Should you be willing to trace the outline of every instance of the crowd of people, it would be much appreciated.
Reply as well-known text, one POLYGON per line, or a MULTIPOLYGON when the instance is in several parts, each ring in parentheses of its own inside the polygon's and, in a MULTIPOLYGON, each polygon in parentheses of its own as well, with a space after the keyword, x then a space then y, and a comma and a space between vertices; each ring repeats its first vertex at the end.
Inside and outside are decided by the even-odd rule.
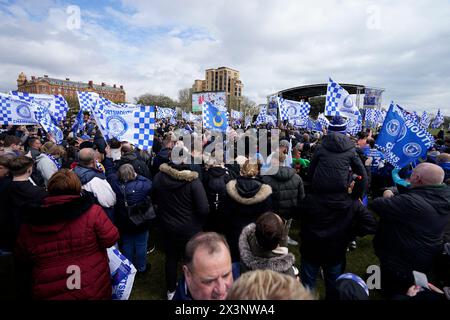
MULTIPOLYGON (((61 124, 65 139, 59 145, 38 126, 3 126, 0 135, 0 253, 2 273, 12 281, 8 296, 26 299, 111 299, 111 281, 106 248, 116 245, 140 273, 154 272, 148 261, 150 230, 157 229, 163 243, 165 288, 168 300, 247 299, 278 299, 313 300, 319 298, 316 288, 317 277, 322 273, 325 283, 325 298, 332 300, 369 300, 369 290, 361 275, 346 273, 346 256, 349 248, 356 248, 359 237, 375 234, 373 244, 381 272, 381 292, 386 299, 450 299, 450 136, 441 129, 427 158, 399 170, 392 167, 375 147, 376 130, 366 129, 353 138, 346 133, 346 119, 336 116, 326 131, 314 132, 279 123, 279 141, 276 146, 246 135, 235 126, 223 134, 228 147, 223 154, 210 147, 220 143, 209 130, 193 130, 199 125, 180 120, 175 125, 159 119, 151 152, 141 150, 127 141, 105 140, 88 113, 77 135, 70 132, 70 121, 61 124), (68 267, 77 266, 81 271, 81 285, 75 289, 67 285, 68 267), (427 274, 430 284, 426 289, 416 286, 413 271, 427 274), (298 245, 301 258, 298 262, 290 249, 298 245), (299 226, 298 243, 291 229, 292 224, 299 226), (261 152, 263 142, 268 150, 266 157, 261 152), (240 143, 245 146, 244 150, 235 147, 240 143), (200 151, 193 142, 200 141, 200 151)), ((246 129, 257 133, 269 125, 254 125, 246 129)))

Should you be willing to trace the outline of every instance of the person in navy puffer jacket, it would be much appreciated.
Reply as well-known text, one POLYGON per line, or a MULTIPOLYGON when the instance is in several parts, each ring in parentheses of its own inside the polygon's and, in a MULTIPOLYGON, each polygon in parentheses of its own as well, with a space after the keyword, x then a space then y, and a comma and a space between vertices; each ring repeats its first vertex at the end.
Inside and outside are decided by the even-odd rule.
POLYGON ((140 175, 137 175, 131 164, 123 164, 119 169, 117 173, 108 176, 108 180, 116 194, 116 198, 115 215, 116 219, 115 223, 119 230, 122 242, 122 252, 134 265, 139 272, 143 272, 147 271, 146 255, 147 251, 147 245, 149 234, 149 221, 136 226, 129 218, 127 209, 125 205, 125 201, 124 192, 128 205, 132 207, 137 206, 141 207, 145 211, 151 205, 150 194, 152 186, 152 182, 148 179, 140 175))

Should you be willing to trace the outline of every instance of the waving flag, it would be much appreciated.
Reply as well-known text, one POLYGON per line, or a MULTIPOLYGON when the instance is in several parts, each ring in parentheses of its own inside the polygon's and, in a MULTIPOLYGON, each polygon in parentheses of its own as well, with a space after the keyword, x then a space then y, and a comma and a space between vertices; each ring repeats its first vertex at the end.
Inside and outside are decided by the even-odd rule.
POLYGON ((429 126, 431 121, 431 119, 429 115, 426 111, 424 111, 421 117, 420 123, 426 130, 429 126))
POLYGON ((56 123, 56 120, 52 116, 48 108, 41 104, 36 103, 32 102, 32 104, 35 104, 35 109, 34 113, 36 119, 45 131, 50 134, 54 137, 57 144, 61 143, 63 139, 63 133, 56 123))
POLYGON ((267 116, 267 105, 263 105, 257 117, 256 122, 257 126, 258 125, 269 122, 268 121, 267 116))
POLYGON ((330 123, 328 119, 327 119, 323 113, 320 113, 318 116, 317 120, 320 122, 322 130, 323 129, 327 129, 330 123))
POLYGON ((287 120, 294 120, 308 117, 310 112, 311 106, 308 102, 301 102, 283 99, 284 98, 280 98, 280 104, 279 102, 280 112, 280 118, 282 121, 287 120))
POLYGON ((338 115, 349 118, 352 117, 357 119, 359 112, 358 108, 347 91, 337 83, 330 78, 327 88, 325 111, 325 116, 334 116, 338 115))
POLYGON ((203 124, 205 128, 212 130, 217 130, 225 133, 228 126, 227 112, 224 110, 220 110, 211 103, 206 101, 202 106, 203 118, 203 124))
POLYGON ((359 116, 357 118, 351 117, 348 120, 347 127, 347 131, 350 135, 355 136, 361 131, 362 127, 362 116, 360 113, 359 116))
POLYGON ((444 118, 441 114, 440 109, 439 109, 437 114, 431 125, 433 129, 436 129, 440 127, 444 122, 444 118))
POLYGON ((36 108, 35 105, 29 102, 20 100, 15 97, 11 95, 0 93, 0 125, 35 125, 39 122, 36 120, 34 112, 36 108))
POLYGON ((397 168, 402 168, 411 163, 425 157, 429 148, 433 146, 434 140, 432 136, 421 126, 413 115, 408 113, 399 106, 392 103, 387 114, 380 133, 377 139, 376 144, 377 148, 383 152, 387 161, 397 168))
POLYGON ((251 126, 252 121, 252 117, 250 116, 246 116, 245 119, 245 126, 246 128, 250 126, 251 126))
POLYGON ((25 92, 11 91, 10 94, 15 97, 22 101, 30 102, 34 102, 41 105, 49 111, 55 121, 58 123, 65 120, 67 112, 69 107, 67 102, 63 96, 61 95, 34 94, 25 92))
POLYGON ((231 118, 234 119, 243 119, 243 112, 240 112, 235 110, 231 110, 231 118))

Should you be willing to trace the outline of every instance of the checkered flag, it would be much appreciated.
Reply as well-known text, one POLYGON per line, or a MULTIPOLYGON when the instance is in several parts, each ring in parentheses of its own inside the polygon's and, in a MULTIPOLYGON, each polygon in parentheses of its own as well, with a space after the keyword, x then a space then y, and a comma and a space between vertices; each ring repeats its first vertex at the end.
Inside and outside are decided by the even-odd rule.
POLYGON ((96 92, 77 91, 77 94, 79 102, 80 110, 85 111, 92 112, 99 96, 96 92))
POLYGON ((63 139, 63 134, 61 129, 56 125, 55 120, 50 113, 48 109, 41 105, 37 103, 33 102, 30 103, 35 104, 35 109, 34 113, 36 119, 42 127, 46 132, 51 134, 55 139, 57 144, 61 143, 63 139))
POLYGON ((62 95, 31 94, 26 92, 11 91, 10 94, 21 101, 28 102, 34 102, 42 105, 49 110, 52 116, 58 123, 65 120, 67 112, 69 107, 67 102, 62 95))
POLYGON ((263 106, 260 111, 260 112, 257 117, 256 122, 257 126, 258 125, 269 122, 268 121, 267 112, 267 105, 263 105, 263 106))
POLYGON ((141 106, 134 114, 136 121, 134 125, 136 131, 133 136, 134 140, 134 144, 141 149, 150 151, 153 145, 154 134, 155 124, 155 107, 151 106, 141 106))
POLYGON ((424 111, 421 118, 420 123, 423 127, 427 129, 429 127, 431 120, 430 116, 429 115, 426 111, 424 111))
POLYGON ((12 112, 11 108, 10 99, 7 95, 0 93, 0 124, 4 125, 8 125, 12 123, 13 123, 12 112))
POLYGON ((343 90, 344 90, 339 84, 335 82, 330 78, 329 77, 329 82, 327 88, 326 102, 325 109, 325 115, 328 116, 333 116, 340 115, 339 112, 339 102, 342 98, 343 90))
POLYGON ((327 119, 323 113, 320 113, 317 119, 319 122, 322 128, 323 129, 327 129, 330 123, 328 119, 327 119))
POLYGON ((431 127, 434 129, 436 129, 440 127, 444 122, 444 118, 441 114, 440 109, 439 109, 437 114, 435 118, 432 123, 431 127))
POLYGON ((240 112, 235 110, 231 110, 231 118, 234 119, 243 119, 243 112, 240 112))
POLYGON ((285 103, 285 99, 283 98, 279 98, 279 104, 280 117, 281 121, 284 121, 289 120, 288 108, 288 104, 285 103))
POLYGON ((359 113, 358 107, 354 103, 349 93, 342 87, 336 82, 329 78, 329 82, 327 88, 325 111, 325 116, 337 116, 337 115, 348 118, 353 117, 357 117, 359 113))

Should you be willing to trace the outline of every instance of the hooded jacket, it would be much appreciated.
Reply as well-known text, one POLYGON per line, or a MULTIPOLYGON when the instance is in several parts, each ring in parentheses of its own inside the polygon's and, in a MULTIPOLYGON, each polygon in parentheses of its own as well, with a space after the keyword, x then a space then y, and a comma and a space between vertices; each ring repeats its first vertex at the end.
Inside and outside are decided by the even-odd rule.
POLYGON ((126 198, 129 206, 144 205, 148 208, 146 201, 148 196, 150 196, 152 186, 152 182, 148 179, 139 175, 133 180, 123 183, 118 179, 117 174, 113 174, 108 177, 109 182, 116 195, 116 204, 114 208, 115 218, 115 225, 119 228, 120 232, 135 234, 148 230, 149 224, 147 223, 137 226, 131 222, 128 216, 128 212, 125 206, 125 204, 123 192, 125 191, 126 198), (121 189, 124 185, 125 190, 121 189))
POLYGON ((148 166, 145 161, 141 160, 135 152, 131 151, 130 152, 123 154, 120 159, 116 163, 116 168, 118 169, 121 165, 126 164, 131 164, 137 174, 149 179, 150 179, 150 171, 148 166))
POLYGON ((316 264, 338 265, 344 261, 349 242, 356 236, 364 236, 370 234, 374 234, 376 230, 376 221, 370 212, 363 206, 359 200, 354 200, 347 194, 341 193, 324 195, 322 194, 309 194, 302 203, 299 211, 300 215, 300 251, 302 258, 316 264))
POLYGON ((296 211, 298 205, 303 199, 305 195, 304 190, 303 181, 293 168, 281 166, 275 175, 266 175, 262 177, 263 182, 271 186, 272 190, 272 196, 273 210, 284 218, 289 219, 294 211, 296 211))
POLYGON ((327 193, 346 193, 350 182, 350 167, 355 174, 362 176, 362 185, 367 186, 367 174, 364 166, 356 152, 355 148, 355 144, 350 138, 343 134, 339 133, 330 133, 324 137, 321 145, 316 150, 311 161, 310 166, 309 176, 312 180, 312 184, 313 192, 322 194, 327 193))
POLYGON ((47 185, 51 177, 54 173, 58 171, 58 167, 57 166, 46 154, 42 153, 37 156, 36 160, 37 164, 37 168, 41 174, 44 180, 45 185, 47 185))
POLYGON ((164 163, 159 168, 160 172, 155 177, 153 181, 153 199, 157 207, 156 213, 165 229, 171 232, 183 235, 192 236, 201 231, 209 210, 209 206, 206 194, 203 186, 201 182, 198 178, 198 173, 188 169, 189 167, 185 165, 177 165, 164 163))
POLYGON ((233 261, 239 261, 239 249, 238 247, 239 237, 243 228, 254 221, 262 214, 272 209, 272 199, 271 201, 272 188, 268 185, 254 178, 239 177, 227 183, 226 187, 227 193, 227 198, 225 206, 225 213, 228 217, 227 234, 227 238, 230 248, 231 254, 233 261))
POLYGON ((97 200, 100 205, 104 208, 112 208, 116 202, 116 198, 115 194, 107 180, 105 174, 102 173, 92 168, 85 167, 78 164, 73 170, 73 171, 79 178, 81 182, 83 189, 93 194, 97 200))
POLYGON ((392 198, 376 198, 371 208, 380 216, 379 227, 374 240, 375 253, 379 257, 381 264, 388 268, 408 274, 414 270, 425 273, 430 271, 435 257, 441 253, 443 244, 443 233, 450 220, 450 187, 443 184, 435 186, 424 186, 412 188, 392 198))
POLYGON ((239 248, 241 260, 241 270, 263 270, 267 269, 278 272, 294 276, 295 274, 295 269, 293 268, 295 261, 295 256, 291 253, 287 253, 287 248, 282 252, 276 253, 272 251, 266 251, 258 245, 255 234, 256 227, 256 223, 251 223, 242 230, 239 241, 239 248))
POLYGON ((115 244, 119 238, 119 234, 116 228, 110 221, 101 207, 95 204, 93 200, 89 195, 77 196, 68 195, 66 196, 50 196, 44 199, 43 206, 31 209, 20 230, 16 253, 20 263, 28 265, 32 268, 32 293, 33 299, 55 299, 60 300, 85 299, 111 299, 111 283, 108 259, 106 249, 115 244), (79 266, 81 275, 81 282, 80 289, 70 290, 67 286, 69 266, 79 266))

